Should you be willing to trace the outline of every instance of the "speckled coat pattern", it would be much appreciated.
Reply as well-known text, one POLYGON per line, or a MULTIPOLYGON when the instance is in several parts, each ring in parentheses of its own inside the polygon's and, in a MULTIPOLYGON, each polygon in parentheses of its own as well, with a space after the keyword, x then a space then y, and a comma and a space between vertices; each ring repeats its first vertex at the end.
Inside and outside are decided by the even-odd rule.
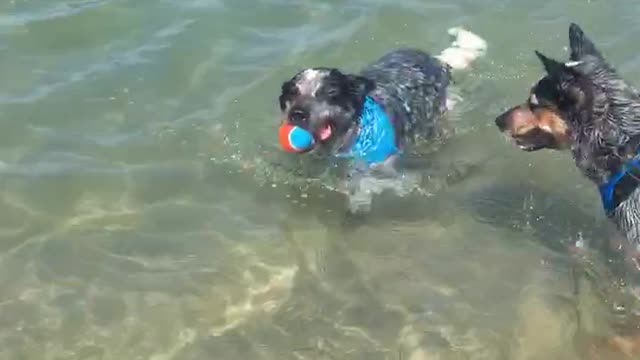
POLYGON ((451 80, 450 69, 448 65, 442 63, 437 59, 422 51, 413 49, 400 49, 389 53, 365 68, 360 74, 375 83, 375 88, 370 95, 385 107, 395 126, 401 145, 418 137, 429 138, 437 134, 439 125, 446 108, 446 90, 451 80))
MULTIPOLYGON (((581 172, 601 189, 606 189, 613 185, 609 182, 622 172, 629 172, 628 167, 632 160, 638 156, 640 148, 640 97, 638 91, 626 82, 605 59, 592 42, 576 24, 572 24, 569 29, 570 61, 563 63, 538 54, 548 74, 534 87, 533 91, 552 103, 553 112, 559 115, 567 125, 570 148, 576 165, 581 172)), ((624 234, 632 251, 637 252, 640 248, 640 169, 631 169, 631 180, 614 184, 615 201, 610 204, 605 204, 607 214, 624 234)))
MULTIPOLYGON (((637 91, 623 80, 601 57, 595 56, 582 57, 583 64, 580 65, 580 71, 589 77, 593 83, 592 94, 592 107, 590 111, 589 121, 579 121, 574 124, 573 136, 575 145, 572 150, 577 165, 583 173, 597 185, 601 185, 621 170, 622 166, 638 154, 640 142, 640 98, 637 91)), ((613 219, 631 244, 638 249, 640 245, 640 187, 638 187, 619 205, 611 215, 613 219)))
MULTIPOLYGON (((589 39, 587 39, 579 28, 573 26, 570 32, 571 60, 578 63, 572 70, 589 81, 579 83, 583 87, 589 87, 581 90, 587 94, 588 106, 577 108, 566 116, 571 128, 572 146, 571 150, 577 166, 589 179, 600 187, 621 170, 623 166, 638 154, 640 142, 640 97, 637 90, 626 82, 604 58, 589 39)), ((633 247, 640 247, 640 187, 637 187, 610 215, 633 247)))

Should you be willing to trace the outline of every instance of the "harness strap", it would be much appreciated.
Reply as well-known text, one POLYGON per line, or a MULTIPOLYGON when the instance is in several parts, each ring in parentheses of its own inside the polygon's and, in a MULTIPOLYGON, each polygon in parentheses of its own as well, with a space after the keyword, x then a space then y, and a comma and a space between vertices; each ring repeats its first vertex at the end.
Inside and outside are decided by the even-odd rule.
POLYGON ((628 198, 640 185, 640 155, 638 155, 627 163, 623 165, 622 169, 612 177, 605 183, 599 186, 600 193, 604 209, 607 215, 608 216, 612 216, 618 206, 628 198))

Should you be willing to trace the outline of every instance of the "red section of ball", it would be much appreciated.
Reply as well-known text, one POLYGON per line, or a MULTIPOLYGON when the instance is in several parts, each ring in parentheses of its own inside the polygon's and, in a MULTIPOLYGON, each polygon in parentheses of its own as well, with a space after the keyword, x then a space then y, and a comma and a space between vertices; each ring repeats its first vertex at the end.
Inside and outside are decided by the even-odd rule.
POLYGON ((283 123, 279 129, 279 141, 281 146, 285 151, 290 152, 299 152, 301 151, 293 147, 289 139, 290 138, 290 134, 295 128, 295 126, 287 123, 283 123))
POLYGON ((288 123, 281 124, 279 131, 279 141, 283 149, 288 152, 301 153, 312 150, 315 142, 315 140, 312 134, 303 128, 298 126, 292 125, 288 123))

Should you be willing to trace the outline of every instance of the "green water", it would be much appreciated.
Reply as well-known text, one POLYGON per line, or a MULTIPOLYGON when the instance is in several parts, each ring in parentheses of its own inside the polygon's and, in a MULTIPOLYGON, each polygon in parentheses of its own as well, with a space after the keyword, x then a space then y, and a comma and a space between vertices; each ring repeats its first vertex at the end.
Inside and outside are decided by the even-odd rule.
POLYGON ((594 255, 582 268, 561 247, 574 239, 604 239, 614 233, 603 216, 594 188, 579 175, 567 154, 544 152, 524 155, 503 139, 493 126, 493 117, 509 104, 522 100, 540 71, 533 49, 562 57, 569 21, 579 22, 629 81, 640 86, 638 46, 640 3, 636 0, 454 0, 365 1, 223 0, 3 0, 0 11, 0 359, 150 359, 575 359, 582 330, 608 334, 608 303, 586 286, 580 273, 600 273, 607 260, 594 255), (456 75, 465 101, 452 119, 457 135, 425 158, 421 171, 428 179, 408 197, 377 196, 372 213, 362 220, 345 217, 345 201, 330 177, 320 177, 276 148, 277 99, 280 83, 303 66, 331 65, 354 71, 395 46, 417 46, 436 53, 448 45, 447 27, 462 25, 485 37, 490 50, 471 72, 456 75))

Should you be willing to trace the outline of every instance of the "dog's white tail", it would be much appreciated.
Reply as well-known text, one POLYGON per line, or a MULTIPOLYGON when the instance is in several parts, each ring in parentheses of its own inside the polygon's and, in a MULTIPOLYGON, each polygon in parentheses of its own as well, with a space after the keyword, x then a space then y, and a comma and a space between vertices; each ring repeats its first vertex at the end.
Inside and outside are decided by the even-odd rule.
POLYGON ((459 27, 455 27, 448 30, 449 35, 453 36, 453 40, 451 44, 447 49, 443 50, 441 54, 437 56, 439 60, 447 64, 454 70, 462 70, 467 68, 477 59, 486 54, 487 48, 487 42, 478 35, 459 27))

